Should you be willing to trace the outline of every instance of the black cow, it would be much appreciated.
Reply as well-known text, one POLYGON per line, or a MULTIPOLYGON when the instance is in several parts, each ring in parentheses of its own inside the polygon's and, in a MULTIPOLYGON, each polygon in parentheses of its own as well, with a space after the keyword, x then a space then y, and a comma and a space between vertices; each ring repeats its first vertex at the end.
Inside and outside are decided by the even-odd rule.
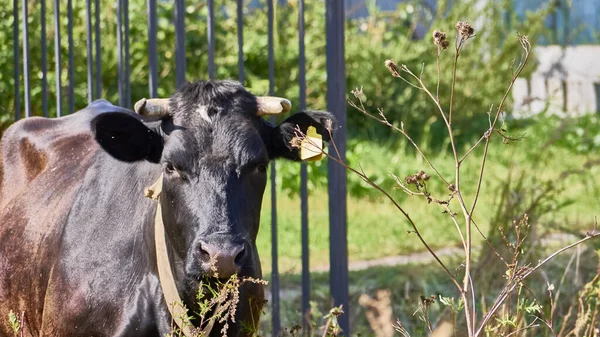
MULTIPOLYGON (((163 336, 169 332, 172 322, 157 273, 154 227, 157 204, 161 204, 168 255, 178 294, 191 312, 197 310, 195 298, 199 281, 211 273, 214 267, 222 279, 237 272, 241 276, 262 277, 256 243, 262 198, 265 189, 268 162, 279 157, 299 161, 299 150, 290 143, 298 126, 303 132, 313 125, 327 142, 332 116, 329 112, 307 111, 296 113, 275 127, 259 116, 269 101, 262 101, 233 81, 199 81, 185 85, 168 100, 168 115, 153 119, 99 100, 73 115, 52 119, 34 117, 18 121, 5 132, 0 150, 0 336, 12 335, 8 322, 9 311, 25 315, 24 336, 163 336), (143 196, 144 189, 154 183, 162 176, 162 192, 158 202, 143 196)), ((256 324, 260 313, 263 297, 263 285, 247 283, 241 287, 235 325, 229 321, 229 336, 247 335, 242 324, 256 324)), ((220 326, 216 325, 210 336, 220 336, 220 326)))

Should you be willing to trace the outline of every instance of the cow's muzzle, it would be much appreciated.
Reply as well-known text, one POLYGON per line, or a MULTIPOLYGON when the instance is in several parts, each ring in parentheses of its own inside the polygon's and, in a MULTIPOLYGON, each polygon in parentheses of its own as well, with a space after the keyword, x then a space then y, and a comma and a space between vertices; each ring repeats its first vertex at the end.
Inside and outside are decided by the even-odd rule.
POLYGON ((214 240, 206 239, 198 241, 195 251, 195 260, 199 263, 204 274, 211 277, 215 277, 221 279, 226 279, 239 272, 246 263, 249 253, 248 245, 242 241, 235 242, 220 240, 214 240))

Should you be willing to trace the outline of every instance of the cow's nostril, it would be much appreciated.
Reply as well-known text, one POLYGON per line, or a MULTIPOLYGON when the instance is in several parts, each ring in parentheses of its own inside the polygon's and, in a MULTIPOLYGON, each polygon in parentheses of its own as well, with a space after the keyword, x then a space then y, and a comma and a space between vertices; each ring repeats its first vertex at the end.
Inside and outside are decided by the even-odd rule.
POLYGON ((200 253, 200 258, 203 260, 210 260, 211 256, 211 254, 205 249, 204 245, 200 244, 198 247, 199 255, 200 253))
POLYGON ((218 274, 218 278, 227 278, 238 272, 246 262, 248 256, 247 245, 248 244, 236 242, 225 242, 214 239, 208 242, 203 240, 197 247, 197 255, 200 261, 202 267, 207 275, 218 274))
POLYGON ((245 245, 242 245, 241 247, 235 256, 234 261, 234 262, 236 266, 240 266, 241 265, 246 253, 245 245))

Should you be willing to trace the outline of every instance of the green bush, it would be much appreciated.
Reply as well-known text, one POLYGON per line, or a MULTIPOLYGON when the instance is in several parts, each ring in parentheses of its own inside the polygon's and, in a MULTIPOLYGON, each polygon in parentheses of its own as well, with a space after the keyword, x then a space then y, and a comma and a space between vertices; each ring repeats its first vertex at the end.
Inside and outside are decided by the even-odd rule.
MULTIPOLYGON (((378 12, 373 0, 369 2, 370 17, 346 20, 346 85, 348 92, 355 87, 364 87, 365 105, 371 112, 380 107, 394 124, 402 122, 415 141, 424 144, 425 150, 445 150, 448 143, 434 105, 419 91, 392 77, 382 63, 390 58, 413 69, 422 68, 424 80, 433 88, 436 81, 436 49, 429 35, 423 40, 412 39, 416 22, 426 22, 433 29, 451 32, 457 20, 469 20, 475 22, 477 37, 470 42, 456 74, 460 85, 455 91, 455 111, 453 124, 459 146, 482 134, 487 124, 487 108, 496 102, 488 102, 487 97, 501 97, 509 78, 513 55, 517 55, 518 44, 513 38, 516 32, 528 32, 531 42, 544 32, 543 23, 549 9, 528 13, 525 18, 516 18, 509 0, 488 2, 484 8, 478 8, 475 0, 460 1, 449 7, 446 1, 440 1, 436 13, 416 0, 402 3, 392 12, 378 12)), ((277 95, 289 97, 296 105, 298 101, 298 70, 297 1, 289 0, 286 5, 275 5, 275 90, 277 95)), ((325 6, 321 0, 306 3, 306 46, 307 106, 314 109, 326 109, 326 61, 325 6)), ((244 9, 244 45, 245 85, 256 94, 268 93, 267 12, 263 9, 244 9)), ((130 75, 132 102, 148 95, 147 21, 145 0, 130 0, 131 71, 130 75)), ((217 78, 238 78, 236 9, 234 1, 216 0, 215 26, 217 78)), ((186 73, 188 79, 207 78, 207 9, 204 2, 188 2, 186 10, 186 73)), ((8 126, 14 115, 13 43, 12 38, 12 7, 9 1, 0 1, 0 39, 6 42, 0 46, 0 94, 4 98, 0 104, 0 130, 8 126)), ((116 47, 116 1, 101 0, 102 82, 102 97, 118 104, 117 52, 116 47)), ((159 96, 169 96, 175 89, 173 3, 158 1, 158 36, 159 96)), ((74 51, 75 111, 87 105, 87 89, 85 3, 74 1, 74 51)), ((348 157, 352 166, 360 156, 360 142, 367 139, 388 146, 405 146, 389 141, 389 128, 374 123, 352 108, 347 107, 349 140, 348 157)), ((32 112, 36 115, 42 115, 40 23, 40 3, 30 2, 29 10, 31 93, 32 112)), ((56 116, 53 9, 49 3, 47 18, 49 116, 56 116)), ((60 24, 62 53, 63 114, 67 113, 67 27, 66 4, 62 3, 60 24)), ((279 179, 284 190, 293 193, 297 192, 298 169, 281 162, 279 179)), ((442 55, 440 97, 448 97, 453 58, 449 55, 442 55)), ((326 181, 326 164, 309 164, 309 188, 325 185, 326 181)), ((360 196, 367 188, 358 179, 350 178, 349 192, 360 196)))

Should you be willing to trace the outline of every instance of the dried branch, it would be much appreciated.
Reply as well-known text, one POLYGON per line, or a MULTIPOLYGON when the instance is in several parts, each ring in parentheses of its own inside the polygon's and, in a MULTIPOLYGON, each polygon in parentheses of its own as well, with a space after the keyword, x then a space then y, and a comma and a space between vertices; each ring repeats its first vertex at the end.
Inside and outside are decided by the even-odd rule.
POLYGON ((490 310, 487 312, 474 336, 479 336, 491 318, 497 311, 501 303, 503 303, 506 298, 516 287, 518 285, 529 276, 558 255, 567 250, 599 236, 600 236, 600 233, 595 228, 594 231, 589 233, 583 238, 573 243, 562 248, 551 254, 532 268, 528 267, 518 267, 515 265, 513 270, 515 271, 510 277, 508 282, 499 295, 490 310))
POLYGON ((524 60, 520 64, 516 72, 513 76, 509 85, 497 109, 497 111, 493 121, 490 125, 489 131, 489 135, 486 139, 485 149, 483 154, 481 167, 474 199, 469 213, 472 218, 480 193, 483 177, 491 136, 495 126, 502 111, 503 106, 517 79, 525 67, 530 57, 531 45, 526 36, 519 35, 518 39, 524 51, 524 60))
MULTIPOLYGON (((334 141, 333 146, 337 154, 337 158, 323 151, 326 156, 360 177, 363 181, 383 194, 401 212, 420 241, 446 273, 459 291, 464 303, 464 310, 468 337, 478 337, 501 307, 510 301, 510 296, 517 287, 531 291, 522 283, 526 278, 560 253, 600 235, 595 229, 592 233, 587 233, 586 237, 553 253, 534 267, 520 264, 522 246, 525 242, 528 232, 523 232, 515 223, 516 243, 510 243, 502 232, 506 242, 513 252, 510 264, 501 256, 481 230, 473 218, 480 195, 491 138, 496 133, 506 142, 521 140, 520 138, 508 136, 500 123, 506 101, 517 79, 524 69, 530 58, 531 46, 526 36, 519 35, 518 40, 524 52, 520 63, 512 74, 511 80, 499 104, 493 114, 493 104, 487 114, 489 127, 478 140, 462 156, 458 156, 452 124, 452 116, 454 109, 454 99, 459 58, 467 41, 475 36, 472 26, 466 22, 457 22, 456 27, 458 34, 455 43, 455 52, 448 114, 442 106, 439 95, 440 81, 440 55, 449 45, 445 33, 438 31, 433 32, 434 43, 437 47, 437 56, 436 61, 437 77, 435 95, 428 89, 423 80, 423 66, 418 76, 405 65, 399 66, 389 59, 384 63, 393 76, 400 79, 414 88, 424 91, 434 103, 446 126, 455 164, 454 179, 453 183, 446 179, 408 134, 401 122, 399 127, 391 123, 381 109, 376 115, 367 111, 362 100, 362 88, 351 91, 357 100, 348 99, 348 103, 353 107, 367 116, 403 135, 412 145, 440 179, 452 192, 448 200, 433 197, 427 189, 426 179, 422 179, 422 171, 403 180, 390 172, 398 187, 411 196, 421 197, 429 203, 439 204, 450 217, 460 237, 465 254, 464 275, 462 282, 457 280, 424 239, 415 223, 409 215, 390 194, 369 178, 360 166, 360 171, 349 166, 342 160, 334 141), (508 274, 506 283, 489 309, 477 325, 476 295, 475 286, 471 275, 472 243, 472 226, 474 226, 487 244, 508 269, 508 274), (463 162, 485 139, 485 144, 472 203, 469 208, 462 195, 460 169, 463 162), (464 217, 464 227, 450 207, 450 201, 455 197, 464 217), (416 186, 416 191, 410 188, 411 184, 416 186)), ((537 318, 534 322, 508 335, 536 327, 537 318)), ((553 332, 551 311, 550 318, 544 317, 545 322, 553 332)), ((407 331, 400 325, 399 333, 407 331)))
MULTIPOLYGON (((403 215, 408 221, 412 229, 412 232, 416 234, 419 239, 424 246, 434 258, 439 265, 441 266, 460 292, 462 292, 462 288, 445 264, 443 263, 439 257, 425 240, 414 222, 410 216, 397 202, 390 194, 373 181, 363 172, 361 172, 353 168, 348 165, 338 157, 337 158, 322 150, 322 154, 326 156, 330 159, 341 165, 346 169, 354 173, 365 182, 383 194, 403 215)), ((300 139, 307 139, 313 146, 318 146, 309 139, 311 138, 304 138, 307 136, 298 128, 296 128, 296 133, 300 139)), ((333 137, 330 129, 328 129, 331 138, 333 137)))
POLYGON ((382 110, 378 113, 381 118, 379 118, 365 110, 361 97, 357 97, 362 107, 357 106, 355 102, 349 99, 348 102, 352 107, 356 109, 370 118, 375 120, 380 123, 389 127, 393 130, 398 132, 402 134, 413 146, 417 150, 421 156, 428 164, 440 179, 448 186, 451 185, 428 158, 421 149, 408 134, 403 128, 399 128, 388 121, 388 120, 382 110))

